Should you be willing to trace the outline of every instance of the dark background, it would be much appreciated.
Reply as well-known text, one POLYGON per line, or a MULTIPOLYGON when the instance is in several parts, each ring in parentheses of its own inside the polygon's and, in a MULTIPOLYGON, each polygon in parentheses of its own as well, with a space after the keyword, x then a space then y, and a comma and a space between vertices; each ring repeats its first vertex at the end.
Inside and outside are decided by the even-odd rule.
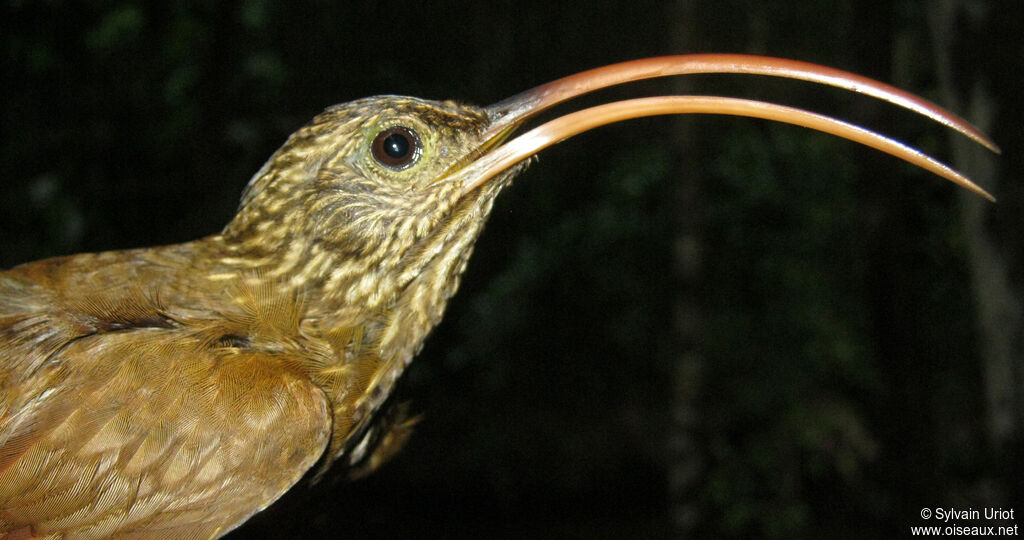
POLYGON ((933 99, 983 126, 1005 150, 998 158, 972 148, 937 125, 872 100, 804 83, 725 75, 647 82, 609 91, 580 103, 669 92, 721 93, 784 102, 866 124, 956 164, 1001 199, 995 206, 886 156, 828 136, 754 120, 714 117, 637 120, 587 133, 546 152, 498 202, 457 297, 402 384, 402 394, 423 417, 406 449, 375 475, 350 485, 334 481, 299 486, 230 537, 429 538, 891 537, 922 523, 921 507, 1011 508, 1024 513, 1021 464, 1024 423, 1024 303, 1021 60, 1024 56, 1024 5, 1015 0, 920 2, 789 1, 451 2, 358 1, 343 2, 40 2, 4 2, 0 18, 4 65, 0 104, 0 268, 54 255, 181 242, 216 232, 230 219, 244 184, 286 136, 328 105, 372 94, 394 93, 486 104, 557 77, 616 61, 683 52, 751 52, 828 64, 887 81, 933 99))

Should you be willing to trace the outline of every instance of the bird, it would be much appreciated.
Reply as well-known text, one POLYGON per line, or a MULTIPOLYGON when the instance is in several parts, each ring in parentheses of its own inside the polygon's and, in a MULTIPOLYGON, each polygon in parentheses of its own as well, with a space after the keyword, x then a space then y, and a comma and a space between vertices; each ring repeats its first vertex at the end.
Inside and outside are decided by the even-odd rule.
POLYGON ((992 200, 986 190, 937 160, 881 134, 819 114, 770 103, 717 96, 655 96, 606 103, 563 115, 515 136, 536 114, 587 92, 643 79, 698 73, 733 73, 790 78, 839 87, 886 101, 928 117, 997 152, 997 146, 975 127, 940 107, 892 86, 833 68, 793 60, 738 54, 691 54, 633 60, 585 71, 528 90, 486 107, 389 95, 370 97, 332 106, 290 136, 250 179, 234 217, 221 232, 183 244, 56 257, 27 263, 0 272, 0 540, 39 538, 218 538, 270 505, 301 480, 329 473, 355 477, 374 471, 408 440, 414 419, 391 399, 397 382, 447 309, 498 194, 526 169, 538 152, 571 136, 610 123, 646 116, 695 113, 749 116, 790 123, 837 135, 887 152, 992 200))

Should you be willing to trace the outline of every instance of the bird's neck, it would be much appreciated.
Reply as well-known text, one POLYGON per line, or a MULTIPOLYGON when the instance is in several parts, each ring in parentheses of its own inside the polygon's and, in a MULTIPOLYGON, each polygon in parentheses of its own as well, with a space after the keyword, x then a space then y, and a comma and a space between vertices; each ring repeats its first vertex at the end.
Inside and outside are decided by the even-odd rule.
MULTIPOLYGON (((328 221, 311 212, 283 212, 276 209, 277 196, 266 191, 248 201, 222 233, 203 240, 216 256, 208 258, 205 274, 210 281, 244 280, 254 285, 270 284, 269 288, 302 299, 306 318, 318 320, 327 328, 352 327, 383 321, 383 333, 377 342, 386 353, 408 361, 432 327, 439 321, 450 297, 455 293, 473 246, 491 210, 496 194, 508 183, 507 179, 482 188, 475 196, 455 198, 443 215, 426 223, 425 216, 435 215, 425 209, 402 221, 393 217, 392 233, 376 235, 357 228, 361 222, 328 221)), ((294 190, 277 187, 281 192, 294 194, 294 190)))
POLYGON ((419 242, 394 248, 365 251, 330 248, 332 244, 293 237, 281 238, 231 235, 229 231, 203 239, 195 252, 205 254, 194 263, 208 290, 235 291, 240 286, 247 290, 258 290, 281 297, 296 298, 300 305, 303 319, 312 322, 326 334, 358 327, 365 333, 367 341, 375 344, 380 354, 405 364, 410 360, 429 331, 440 320, 449 298, 455 293, 483 220, 477 219, 462 223, 445 224, 419 242))

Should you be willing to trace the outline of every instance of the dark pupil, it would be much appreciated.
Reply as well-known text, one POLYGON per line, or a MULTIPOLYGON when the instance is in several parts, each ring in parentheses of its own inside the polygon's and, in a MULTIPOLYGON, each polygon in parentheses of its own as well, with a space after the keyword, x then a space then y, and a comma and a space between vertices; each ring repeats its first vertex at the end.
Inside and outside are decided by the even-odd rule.
POLYGON ((371 145, 372 157, 380 164, 394 170, 401 170, 412 163, 416 159, 420 144, 415 134, 407 128, 396 126, 378 133, 371 145))
POLYGON ((384 139, 383 144, 383 150, 386 155, 393 159, 400 159, 408 155, 410 148, 410 142, 407 136, 402 133, 393 133, 384 139))

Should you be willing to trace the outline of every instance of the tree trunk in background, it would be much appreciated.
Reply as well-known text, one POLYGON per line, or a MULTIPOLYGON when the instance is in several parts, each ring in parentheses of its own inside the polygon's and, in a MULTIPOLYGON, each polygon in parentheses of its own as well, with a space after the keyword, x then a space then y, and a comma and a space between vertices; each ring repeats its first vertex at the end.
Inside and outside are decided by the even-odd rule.
MULTIPOLYGON (((701 182, 698 158, 702 153, 693 117, 685 116, 674 120, 673 140, 676 151, 674 170, 685 176, 675 181, 676 234, 674 245, 674 270, 678 284, 674 301, 673 320, 677 357, 673 371, 669 443, 668 484, 672 526, 682 536, 693 536, 707 520, 706 509, 702 508, 699 492, 706 475, 706 458, 700 434, 702 413, 699 401, 703 385, 702 378, 706 357, 701 347, 703 312, 698 296, 702 277, 701 257, 703 250, 702 227, 701 182)), ((669 46, 674 54, 697 51, 700 40, 695 22, 700 20, 697 2, 690 0, 679 0, 669 4, 667 10, 672 31, 669 46)), ((671 81, 673 95, 692 93, 692 85, 678 76, 671 81)))
MULTIPOLYGON (((969 193, 961 193, 961 204, 981 347, 987 410, 986 429, 996 467, 1011 460, 1012 444, 1019 441, 1024 431, 1024 299, 1019 290, 1014 290, 1007 247, 989 226, 998 207, 969 193)), ((982 17, 998 17, 988 2, 976 1, 969 5, 961 0, 942 0, 929 11, 929 23, 941 89, 941 102, 970 119, 983 131, 991 133, 997 106, 982 77, 974 76, 970 80, 977 81, 972 87, 964 89, 966 96, 958 90, 959 74, 954 72, 958 23, 967 22, 970 27, 980 28, 982 17)), ((953 166, 999 197, 998 159, 968 139, 952 133, 950 142, 953 154, 953 166)), ((975 40, 962 40, 974 46, 975 40)), ((1020 66, 1006 66, 1014 70, 1020 66)))

